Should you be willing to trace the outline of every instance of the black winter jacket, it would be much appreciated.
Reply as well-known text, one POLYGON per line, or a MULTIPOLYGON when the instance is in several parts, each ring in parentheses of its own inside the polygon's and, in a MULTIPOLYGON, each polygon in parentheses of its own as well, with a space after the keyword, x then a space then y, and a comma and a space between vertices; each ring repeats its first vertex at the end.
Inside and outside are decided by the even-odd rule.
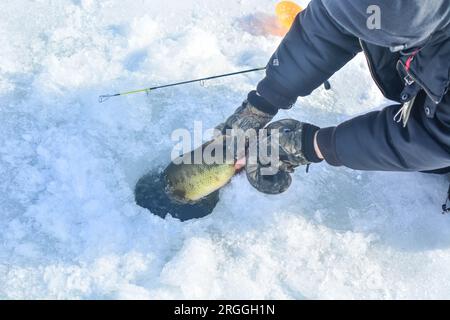
POLYGON ((312 0, 308 7, 298 15, 294 24, 269 62, 265 78, 258 85, 259 94, 277 108, 289 108, 299 96, 307 96, 362 50, 365 54, 374 80, 384 95, 398 104, 354 118, 335 127, 321 129, 318 134, 318 143, 327 163, 337 166, 343 165, 355 169, 389 171, 416 171, 433 170, 450 166, 450 94, 448 90, 450 79, 450 0, 312 0), (371 29, 367 27, 368 9, 372 5, 379 5, 381 17, 381 29, 371 29), (402 106, 413 100, 410 117, 405 127, 393 119, 402 106))

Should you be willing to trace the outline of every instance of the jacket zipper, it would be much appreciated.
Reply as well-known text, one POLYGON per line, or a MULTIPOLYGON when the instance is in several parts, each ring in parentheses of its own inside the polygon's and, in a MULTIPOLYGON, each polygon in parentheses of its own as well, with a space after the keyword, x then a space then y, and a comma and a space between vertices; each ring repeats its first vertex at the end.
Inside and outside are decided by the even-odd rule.
POLYGON ((428 90, 426 86, 425 86, 419 81, 417 79, 410 71, 407 71, 406 67, 401 60, 398 60, 397 66, 399 63, 404 69, 407 75, 405 78, 406 83, 409 84, 415 82, 424 90, 427 95, 435 104, 439 104, 440 102, 434 98, 434 95, 428 90), (412 82, 408 82, 407 78, 409 77, 414 81, 412 82))
MULTIPOLYGON (((382 87, 379 82, 373 69, 373 66, 370 59, 365 46, 361 39, 358 39, 369 67, 369 70, 374 81, 379 89, 383 94, 385 97, 386 95, 384 90, 382 87)), ((439 101, 435 99, 434 95, 419 81, 413 75, 410 71, 406 71, 406 67, 402 62, 400 59, 397 63, 398 66, 399 62, 403 67, 409 77, 415 82, 425 91, 428 96, 435 104, 439 104, 439 101)), ((412 84, 412 82, 407 82, 408 85, 412 84)))
POLYGON ((359 37, 359 42, 362 49, 371 74, 372 78, 377 86, 384 96, 386 96, 386 92, 385 91, 380 84, 378 79, 374 72, 372 63, 370 59, 366 48, 361 39, 359 37))

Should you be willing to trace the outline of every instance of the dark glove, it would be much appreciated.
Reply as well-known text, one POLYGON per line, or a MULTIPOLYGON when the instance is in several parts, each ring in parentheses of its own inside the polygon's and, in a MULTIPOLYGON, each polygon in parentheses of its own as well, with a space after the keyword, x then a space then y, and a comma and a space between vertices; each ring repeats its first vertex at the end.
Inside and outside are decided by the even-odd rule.
POLYGON ((246 175, 251 185, 261 192, 268 194, 278 194, 287 190, 292 181, 290 173, 298 166, 321 162, 314 149, 314 137, 319 128, 313 125, 289 119, 285 119, 273 123, 267 126, 268 135, 264 137, 260 136, 258 139, 256 148, 253 149, 249 146, 247 154, 246 175), (278 150, 279 154, 278 161, 269 163, 265 160, 270 159, 272 152, 271 150, 278 150), (262 162, 260 150, 261 146, 268 149, 264 154, 269 156, 262 162), (278 139, 275 139, 274 130, 278 133, 278 139), (249 154, 249 152, 255 153, 257 149, 257 154, 255 159, 255 154, 249 154), (266 174, 269 172, 273 174, 266 174))
POLYGON ((226 134, 226 129, 240 129, 244 131, 251 129, 259 130, 263 128, 271 121, 278 111, 278 108, 272 105, 263 98, 258 95, 256 91, 251 91, 248 95, 248 97, 236 111, 223 123, 216 127, 222 134, 226 134))

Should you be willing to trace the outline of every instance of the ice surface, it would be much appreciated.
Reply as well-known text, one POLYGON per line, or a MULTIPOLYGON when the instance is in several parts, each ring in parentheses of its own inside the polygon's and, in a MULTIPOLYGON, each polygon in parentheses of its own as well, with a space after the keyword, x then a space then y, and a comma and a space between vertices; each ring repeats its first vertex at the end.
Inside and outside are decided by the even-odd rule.
MULTIPOLYGON (((97 95, 264 65, 281 39, 275 33, 262 33, 258 25, 272 14, 275 1, 247 0, 243 1, 195 0, 174 1, 14 0, 0 3, 0 242, 0 298, 280 298, 450 298, 450 219, 438 212, 447 187, 443 178, 418 174, 364 173, 318 165, 312 167, 311 173, 296 172, 294 184, 287 193, 277 197, 258 194, 241 175, 222 191, 220 201, 214 213, 205 219, 182 223, 174 219, 162 220, 134 204, 133 188, 138 178, 150 169, 168 163, 172 144, 170 137, 171 131, 182 126, 191 129, 195 120, 203 121, 205 127, 217 124, 233 111, 263 75, 255 74, 208 82, 205 87, 192 85, 110 100, 98 105, 97 95)), ((352 116, 387 104, 371 81, 363 57, 359 56, 331 79, 333 90, 326 92, 322 88, 279 117, 293 117, 326 126, 335 124, 352 116)))

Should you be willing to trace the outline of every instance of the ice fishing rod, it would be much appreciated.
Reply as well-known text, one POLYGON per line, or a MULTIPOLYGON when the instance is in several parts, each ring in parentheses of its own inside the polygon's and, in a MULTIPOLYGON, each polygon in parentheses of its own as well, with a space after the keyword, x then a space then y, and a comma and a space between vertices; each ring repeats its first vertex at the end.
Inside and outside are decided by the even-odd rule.
POLYGON ((182 85, 197 82, 201 82, 219 78, 221 78, 241 74, 265 70, 267 67, 263 67, 259 68, 256 68, 230 73, 212 76, 198 79, 190 80, 169 84, 157 86, 136 90, 131 91, 122 93, 118 93, 110 95, 103 95, 99 96, 99 101, 100 103, 104 102, 113 97, 128 95, 139 93, 148 93, 155 90, 170 87, 182 85))
MULTIPOLYGON (((266 70, 266 67, 256 68, 235 72, 207 77, 198 79, 190 80, 169 84, 157 86, 126 92, 113 94, 103 95, 99 95, 99 103, 103 103, 113 97, 129 95, 140 93, 149 93, 152 91, 159 89, 171 87, 193 83, 198 82, 202 82, 219 78, 227 77, 242 74, 266 70)), ((329 90, 331 87, 330 83, 327 80, 324 84, 326 90, 329 90)))

